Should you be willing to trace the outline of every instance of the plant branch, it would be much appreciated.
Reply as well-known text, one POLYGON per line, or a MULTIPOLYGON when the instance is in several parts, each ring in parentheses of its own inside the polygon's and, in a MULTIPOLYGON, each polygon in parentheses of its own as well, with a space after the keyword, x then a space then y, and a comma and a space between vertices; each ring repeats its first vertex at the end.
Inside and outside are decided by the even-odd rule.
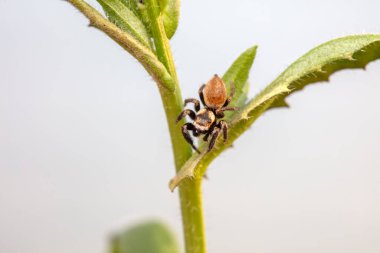
POLYGON ((156 83, 170 91, 175 91, 175 82, 165 67, 156 56, 152 51, 143 45, 131 35, 125 32, 120 29, 115 25, 104 17, 95 9, 84 1, 82 0, 66 0, 70 3, 75 7, 89 19, 90 23, 89 25, 94 27, 102 31, 106 34, 121 46, 139 61, 156 82, 156 83))

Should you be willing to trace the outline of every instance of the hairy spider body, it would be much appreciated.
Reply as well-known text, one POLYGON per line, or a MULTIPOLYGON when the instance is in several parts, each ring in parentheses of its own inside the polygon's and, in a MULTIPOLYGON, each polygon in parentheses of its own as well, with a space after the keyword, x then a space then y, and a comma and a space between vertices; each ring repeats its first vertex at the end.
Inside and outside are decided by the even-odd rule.
POLYGON ((207 133, 212 126, 215 122, 216 118, 215 114, 210 110, 208 110, 205 108, 203 108, 196 113, 196 116, 193 124, 199 133, 203 134, 207 133))
POLYGON ((208 141, 210 134, 211 138, 208 148, 208 153, 214 146, 217 138, 222 131, 224 140, 225 142, 228 137, 228 126, 226 122, 222 120, 216 120, 224 117, 224 111, 233 111, 238 108, 232 107, 227 107, 231 101, 234 94, 234 86, 231 84, 231 93, 227 98, 227 91, 224 82, 216 73, 213 78, 208 83, 201 86, 198 92, 201 101, 205 108, 200 109, 200 102, 196 99, 193 98, 185 99, 184 106, 185 106, 189 103, 193 103, 195 111, 188 109, 184 109, 178 117, 177 119, 177 123, 186 116, 188 116, 194 121, 186 123, 182 126, 182 133, 185 139, 192 147, 196 152, 200 153, 194 144, 192 137, 191 139, 190 130, 195 138, 204 133, 203 141, 208 141))

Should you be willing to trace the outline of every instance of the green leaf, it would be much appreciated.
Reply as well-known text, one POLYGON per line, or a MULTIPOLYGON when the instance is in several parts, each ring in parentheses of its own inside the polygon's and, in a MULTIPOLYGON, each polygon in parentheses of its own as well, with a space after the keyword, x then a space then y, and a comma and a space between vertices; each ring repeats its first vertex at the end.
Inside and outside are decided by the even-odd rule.
POLYGON ((293 92, 303 89, 304 86, 317 82, 328 81, 331 74, 342 69, 363 68, 370 62, 380 58, 380 35, 354 35, 333 40, 319 46, 310 51, 291 65, 275 80, 253 100, 246 106, 245 111, 241 113, 245 118, 245 112, 247 117, 255 117, 258 107, 265 105, 269 108, 276 107, 282 107, 287 105, 285 98, 293 92))
POLYGON ((132 10, 135 14, 137 16, 139 15, 138 10, 138 0, 120 0, 122 4, 124 4, 128 9, 132 10))
POLYGON ((171 39, 175 33, 178 26, 180 13, 180 0, 166 0, 167 3, 165 7, 162 11, 162 17, 166 35, 169 39, 171 39))
MULTIPOLYGON (((257 46, 253 46, 241 54, 233 63, 224 75, 222 79, 225 83, 227 87, 228 91, 230 91, 232 82, 235 87, 235 94, 229 106, 235 106, 240 107, 246 102, 249 90, 249 81, 248 83, 249 72, 251 68, 255 58, 257 49, 257 46)), ((226 119, 229 119, 226 114, 226 119)), ((229 116, 233 114, 228 114, 229 116)))
POLYGON ((370 62, 380 58, 380 35, 368 35, 354 35, 341 38, 330 41, 319 46, 310 51, 288 67, 283 73, 253 99, 246 104, 240 111, 233 116, 230 125, 228 141, 225 143, 219 138, 213 150, 206 154, 206 147, 202 148, 201 154, 194 153, 177 174, 171 181, 169 186, 172 191, 183 179, 189 177, 202 177, 208 165, 223 151, 227 148, 244 132, 249 128, 262 113, 271 108, 276 107, 282 107, 287 105, 285 98, 292 93, 301 89, 308 84, 324 81, 328 81, 329 76, 335 72, 343 69, 358 68, 364 68, 370 62))
MULTIPOLYGON (((242 53, 232 64, 223 76, 222 78, 226 85, 229 92, 231 87, 231 83, 233 83, 235 87, 235 94, 233 99, 230 104, 230 106, 243 106, 247 99, 247 95, 249 90, 249 84, 248 79, 250 70, 253 64, 256 54, 257 50, 257 46, 253 46, 242 53)), ((170 189, 173 191, 180 181, 185 178, 193 175, 195 167, 199 163, 201 162, 203 157, 206 153, 206 142, 201 142, 199 148, 202 152, 201 155, 193 155, 178 173, 171 181, 169 185, 170 189)), ((227 112, 224 119, 228 121, 234 115, 227 112)))
POLYGON ((136 3, 132 1, 116 0, 97 0, 102 7, 106 14, 109 20, 121 29, 126 32, 130 34, 146 47, 152 49, 151 44, 150 35, 143 22, 140 17, 136 15, 135 5, 136 3), (130 6, 130 8, 127 7, 130 6))
POLYGON ((146 29, 148 34, 152 37, 150 23, 148 14, 146 6, 145 1, 137 0, 121 0, 126 7, 133 11, 136 16, 142 21, 146 29))
MULTIPOLYGON (((223 76, 222 78, 227 88, 228 94, 230 91, 232 82, 235 87, 235 93, 232 100, 229 105, 233 107, 239 107, 243 106, 246 101, 248 97, 249 87, 248 76, 249 78, 249 73, 255 58, 257 50, 257 46, 253 46, 242 53, 232 64, 223 76)), ((229 121, 235 113, 230 112, 226 112, 224 120, 229 121)), ((201 146, 208 144, 203 142, 199 142, 201 146)))
POLYGON ((119 234, 113 236, 111 240, 111 252, 114 253, 178 253, 180 252, 175 238, 172 233, 167 226, 157 221, 150 221, 138 225, 131 228, 119 234))

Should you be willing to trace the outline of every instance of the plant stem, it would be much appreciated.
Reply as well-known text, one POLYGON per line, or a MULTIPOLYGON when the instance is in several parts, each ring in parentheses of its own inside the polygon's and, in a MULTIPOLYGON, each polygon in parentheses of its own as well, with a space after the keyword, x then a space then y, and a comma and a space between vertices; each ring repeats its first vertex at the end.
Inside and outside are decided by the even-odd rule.
POLYGON ((204 226, 203 213, 202 197, 201 186, 201 178, 196 180, 189 180, 183 183, 179 188, 179 193, 181 206, 183 225, 185 244, 186 253, 206 253, 206 246, 204 226))
MULTIPOLYGON (((206 244, 204 228, 203 208, 202 204, 201 183, 201 179, 196 179, 192 180, 187 180, 179 186, 179 193, 181 208, 184 237, 186 253, 206 253, 206 244)), ((177 173, 190 156, 191 157, 192 152, 188 143, 184 141, 180 128, 175 122, 176 118, 183 108, 182 105, 182 100, 179 88, 177 88, 174 94, 165 89, 160 89, 162 101, 164 106, 170 133, 176 169, 177 173)))
MULTIPOLYGON (((175 88, 174 93, 164 89, 160 89, 161 96, 165 111, 169 128, 174 156, 176 171, 179 171, 182 166, 192 156, 192 149, 186 142, 182 136, 180 128, 175 121, 177 117, 183 109, 183 103, 176 71, 170 47, 169 41, 165 33, 162 18, 158 4, 156 0, 147 0, 148 15, 151 22, 151 29, 158 58, 165 66, 172 77, 175 84, 175 88)), ((186 253, 206 253, 206 249, 203 214, 201 187, 201 179, 190 180, 180 186, 179 193, 181 207, 184 236, 186 253)))

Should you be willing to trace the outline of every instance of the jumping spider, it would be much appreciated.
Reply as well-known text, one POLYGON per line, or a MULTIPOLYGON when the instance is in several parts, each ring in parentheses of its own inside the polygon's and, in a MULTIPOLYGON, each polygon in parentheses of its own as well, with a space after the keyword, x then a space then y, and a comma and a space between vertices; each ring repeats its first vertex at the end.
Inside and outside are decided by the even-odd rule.
POLYGON ((211 135, 211 140, 210 140, 207 152, 208 152, 215 146, 215 142, 221 131, 223 132, 224 141, 226 141, 228 137, 227 133, 228 127, 227 123, 224 120, 216 121, 224 117, 224 111, 234 111, 238 109, 235 107, 226 107, 231 102, 235 89, 232 83, 231 88, 231 92, 229 97, 227 97, 227 93, 225 85, 223 81, 216 73, 213 78, 208 83, 201 86, 198 92, 201 101, 205 108, 200 109, 200 104, 199 100, 192 98, 184 99, 184 106, 186 106, 189 102, 194 104, 195 111, 188 109, 183 110, 177 119, 177 123, 187 115, 194 121, 191 123, 185 123, 182 127, 182 133, 187 142, 189 143, 196 152, 201 153, 195 146, 189 132, 192 131, 193 136, 197 137, 204 133, 203 140, 207 142, 210 135, 211 135))

